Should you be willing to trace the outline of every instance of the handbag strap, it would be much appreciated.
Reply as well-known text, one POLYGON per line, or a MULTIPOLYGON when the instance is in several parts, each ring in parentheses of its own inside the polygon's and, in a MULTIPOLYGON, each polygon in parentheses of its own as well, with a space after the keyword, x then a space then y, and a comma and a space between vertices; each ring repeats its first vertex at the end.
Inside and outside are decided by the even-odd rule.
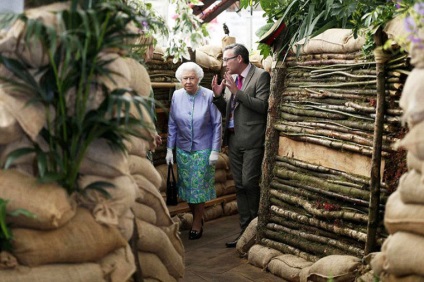
POLYGON ((167 178, 167 182, 170 182, 171 179, 169 178, 172 177, 172 182, 176 183, 174 182, 176 182, 173 169, 173 165, 172 164, 168 164, 168 171, 167 178))

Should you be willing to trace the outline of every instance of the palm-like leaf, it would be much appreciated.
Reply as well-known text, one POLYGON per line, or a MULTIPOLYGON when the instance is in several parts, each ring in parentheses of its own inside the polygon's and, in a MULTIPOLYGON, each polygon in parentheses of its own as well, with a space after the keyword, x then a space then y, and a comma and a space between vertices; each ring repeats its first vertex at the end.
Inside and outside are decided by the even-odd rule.
MULTIPOLYGON (((141 97, 129 89, 116 89, 112 91, 97 81, 98 77, 111 77, 112 73, 107 66, 114 62, 99 55, 105 52, 118 52, 142 60, 131 52, 136 47, 133 42, 140 35, 127 27, 132 24, 141 28, 140 23, 150 20, 140 11, 136 11, 119 1, 83 1, 81 7, 86 9, 77 9, 76 1, 72 1, 71 8, 57 13, 56 18, 61 32, 37 20, 30 19, 23 15, 18 18, 26 24, 26 31, 22 43, 35 42, 43 47, 49 59, 49 64, 38 69, 36 80, 25 63, 19 60, 0 56, 0 62, 17 78, 10 82, 14 86, 24 90, 36 101, 43 103, 47 109, 54 109, 54 119, 50 115, 40 135, 48 145, 48 150, 43 150, 35 143, 33 148, 20 149, 9 155, 6 164, 7 168, 18 158, 30 153, 35 153, 40 181, 57 181, 70 193, 83 191, 78 186, 79 168, 89 146, 95 139, 103 138, 113 149, 125 151, 124 140, 131 135, 140 135, 140 127, 147 126, 143 121, 130 115, 130 108, 134 107, 141 117, 142 107, 147 107, 150 101, 141 97), (104 99, 98 108, 92 109, 89 105, 92 88, 101 89, 104 99), (70 93, 74 94, 74 99, 70 99, 70 93)), ((106 186, 102 183, 101 185, 92 185, 92 189, 101 189, 106 186)))

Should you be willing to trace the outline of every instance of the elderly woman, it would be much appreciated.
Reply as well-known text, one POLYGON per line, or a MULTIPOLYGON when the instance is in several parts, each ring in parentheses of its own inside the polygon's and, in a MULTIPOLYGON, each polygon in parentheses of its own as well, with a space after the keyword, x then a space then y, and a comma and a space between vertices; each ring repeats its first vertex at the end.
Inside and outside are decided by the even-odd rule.
POLYGON ((205 202, 216 198, 214 183, 215 177, 215 166, 221 146, 221 129, 222 121, 221 114, 213 103, 213 92, 199 85, 204 75, 202 68, 194 62, 185 62, 176 70, 176 77, 184 87, 175 91, 172 98, 168 123, 167 153, 166 158, 167 165, 173 164, 173 149, 176 149, 176 159, 178 175, 179 198, 187 202, 193 215, 193 221, 192 228, 189 234, 189 240, 200 239, 203 232, 203 218, 205 202))

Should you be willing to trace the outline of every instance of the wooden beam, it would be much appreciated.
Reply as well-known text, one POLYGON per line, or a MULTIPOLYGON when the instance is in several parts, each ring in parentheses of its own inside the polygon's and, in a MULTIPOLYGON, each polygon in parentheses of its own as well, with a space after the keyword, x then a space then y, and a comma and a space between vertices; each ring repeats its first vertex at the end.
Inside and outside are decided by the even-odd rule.
MULTIPOLYGON (((205 203, 205 208, 219 204, 227 203, 232 201, 236 199, 236 195, 234 194, 228 194, 230 195, 225 195, 212 200, 205 203)), ((181 202, 177 204, 179 205, 173 206, 167 206, 170 213, 171 217, 176 215, 180 213, 190 212, 190 208, 186 202, 181 202)))
POLYGON ((203 0, 200 2, 203 2, 203 5, 199 6, 192 6, 193 14, 196 15, 203 14, 210 6, 216 2, 216 0, 203 0))
POLYGON ((211 9, 205 12, 204 10, 203 14, 200 17, 200 19, 202 19, 204 23, 207 23, 211 21, 215 18, 221 13, 227 9, 238 0, 222 0, 222 1, 211 9))

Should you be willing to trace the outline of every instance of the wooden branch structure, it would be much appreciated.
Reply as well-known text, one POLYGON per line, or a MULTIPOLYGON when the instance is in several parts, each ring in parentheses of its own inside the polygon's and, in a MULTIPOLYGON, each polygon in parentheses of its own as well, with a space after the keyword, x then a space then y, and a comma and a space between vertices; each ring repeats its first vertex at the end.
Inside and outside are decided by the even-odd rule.
POLYGON ((387 235, 382 220, 384 216, 385 204, 403 168, 395 169, 385 165, 385 161, 406 161, 405 155, 395 150, 393 145, 403 137, 401 118, 403 113, 399 106, 399 100, 404 83, 411 69, 406 55, 400 52, 394 53, 385 63, 374 57, 365 58, 360 52, 343 54, 320 54, 288 55, 283 65, 278 63, 273 71, 273 83, 279 86, 271 89, 272 103, 270 110, 272 117, 268 125, 268 133, 272 132, 265 145, 266 159, 262 181, 261 201, 258 234, 260 244, 313 261, 330 254, 346 254, 362 258, 365 254, 379 249, 387 235), (368 167, 359 171, 354 165, 358 160, 368 167), (327 154, 318 154, 324 150, 327 154))

